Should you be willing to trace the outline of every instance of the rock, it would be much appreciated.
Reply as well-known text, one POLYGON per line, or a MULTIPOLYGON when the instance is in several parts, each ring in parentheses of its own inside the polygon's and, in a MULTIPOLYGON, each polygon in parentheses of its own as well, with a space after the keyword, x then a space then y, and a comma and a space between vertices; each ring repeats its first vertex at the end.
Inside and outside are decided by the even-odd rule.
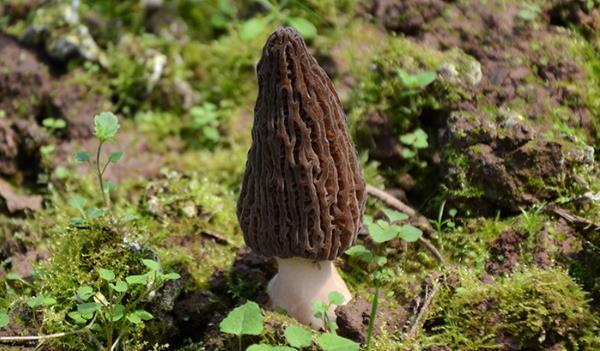
POLYGON ((422 26, 430 20, 440 15, 444 5, 444 1, 440 0, 411 0, 405 1, 375 0, 373 4, 371 12, 383 25, 387 29, 392 31, 404 33, 410 35, 414 35, 418 33, 422 26))
POLYGON ((17 170, 16 160, 18 153, 18 141, 15 133, 6 120, 0 118, 0 174, 7 175, 14 175, 17 170))
POLYGON ((3 200, 9 213, 12 214, 28 210, 35 211, 41 209, 42 203, 42 197, 38 195, 30 196, 17 194, 11 187, 8 183, 0 179, 0 196, 3 200))
POLYGON ((474 86, 480 83, 483 77, 483 75, 481 65, 478 61, 474 60, 468 64, 468 70, 465 74, 466 79, 469 84, 473 86, 474 86))
POLYGON ((82 21, 79 14, 79 1, 75 0, 70 2, 64 1, 51 1, 36 9, 27 26, 20 37, 22 41, 31 45, 43 45, 47 54, 54 60, 63 63, 67 62, 71 57, 81 57, 85 59, 97 62, 104 66, 108 65, 105 57, 91 35, 88 28, 82 21))
POLYGON ((457 148, 461 149, 470 145, 483 143, 490 144, 496 132, 496 126, 479 112, 457 111, 450 114, 447 121, 447 125, 444 132, 445 139, 443 142, 457 148))
POLYGON ((497 116, 490 116, 480 112, 455 111, 448 118, 441 142, 447 149, 442 167, 446 169, 446 184, 461 202, 465 203, 462 193, 472 200, 479 199, 468 205, 481 213, 497 211, 498 207, 515 212, 521 207, 541 201, 555 198, 562 179, 577 178, 572 169, 574 164, 589 164, 593 154, 587 145, 566 140, 548 140, 544 133, 536 130, 524 117, 508 109, 500 108, 497 116), (487 202, 488 208, 478 206, 487 202), (489 202, 497 206, 490 208, 489 202))
POLYGON ((50 89, 49 85, 50 77, 48 67, 37 59, 34 53, 29 50, 23 48, 12 38, 0 33, 0 110, 4 111, 5 118, 12 119, 16 116, 29 116, 34 117, 40 114, 42 110, 43 104, 47 99, 50 89))
POLYGON ((527 202, 531 203, 534 199, 526 194, 520 194, 519 185, 506 168, 503 158, 497 156, 489 145, 485 144, 477 144, 466 149, 469 166, 470 179, 483 191, 485 197, 495 203, 501 204, 504 207, 511 207, 511 203, 515 200, 514 196, 517 196, 519 203, 527 202))
POLYGON ((180 301, 179 298, 183 289, 184 283, 183 278, 166 282, 160 289, 150 296, 149 309, 154 318, 152 323, 158 326, 161 331, 162 337, 172 336, 178 333, 179 327, 179 322, 175 319, 180 316, 175 314, 175 309, 176 303, 180 301))

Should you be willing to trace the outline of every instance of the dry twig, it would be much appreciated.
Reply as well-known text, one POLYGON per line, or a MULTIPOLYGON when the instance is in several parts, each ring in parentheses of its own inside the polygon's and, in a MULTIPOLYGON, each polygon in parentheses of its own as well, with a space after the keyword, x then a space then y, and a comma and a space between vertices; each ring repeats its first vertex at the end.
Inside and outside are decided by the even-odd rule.
POLYGON ((367 183, 366 189, 368 194, 372 196, 377 198, 383 202, 388 206, 393 207, 400 211, 405 213, 411 217, 417 216, 417 212, 411 207, 405 204, 401 201, 395 197, 389 194, 383 190, 377 188, 367 183))
POLYGON ((432 304, 433 301, 439 290, 441 276, 438 277, 427 279, 423 283, 423 290, 421 295, 415 301, 413 317, 407 321, 406 328, 407 330, 405 335, 409 340, 415 337, 424 322, 424 318, 432 304))
POLYGON ((217 243, 223 245, 231 245, 232 243, 224 236, 218 233, 212 231, 206 230, 202 230, 200 234, 203 236, 207 237, 214 240, 217 243))
POLYGON ((0 337, 0 343, 21 342, 34 341, 38 341, 55 338, 59 338, 65 336, 75 334, 86 332, 88 328, 84 328, 79 330, 70 332, 63 332, 51 334, 44 335, 22 336, 4 336, 0 337))
POLYGON ((79 334, 84 333, 90 333, 90 330, 94 324, 97 316, 96 314, 89 324, 82 328, 74 331, 56 333, 43 335, 19 336, 0 336, 0 343, 14 343, 34 341, 38 341, 42 343, 46 340, 63 337, 69 335, 79 334))
POLYGON ((546 207, 546 212, 557 216, 563 219, 568 223, 572 225, 577 229, 584 231, 587 230, 596 231, 600 231, 600 224, 594 222, 585 218, 576 215, 566 209, 560 207, 555 205, 550 205, 546 207))

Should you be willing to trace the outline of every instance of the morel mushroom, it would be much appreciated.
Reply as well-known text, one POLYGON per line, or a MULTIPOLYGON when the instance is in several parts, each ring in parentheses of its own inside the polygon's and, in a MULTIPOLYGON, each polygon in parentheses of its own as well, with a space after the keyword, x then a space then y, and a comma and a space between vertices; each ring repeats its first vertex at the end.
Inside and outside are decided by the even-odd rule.
MULTIPOLYGON (((352 244, 362 223, 366 197, 364 180, 353 144, 349 135, 346 118, 331 80, 310 54, 300 34, 293 28, 280 28, 268 38, 257 68, 259 91, 254 111, 253 140, 248 155, 241 193, 237 205, 237 213, 246 244, 256 253, 269 257, 275 256, 280 270, 268 285, 268 293, 273 307, 281 306, 302 323, 319 328, 323 322, 312 315, 312 301, 326 302, 331 291, 340 292, 348 302, 352 296, 333 264, 333 260, 352 244)), ((332 308, 328 315, 334 317, 332 308)))

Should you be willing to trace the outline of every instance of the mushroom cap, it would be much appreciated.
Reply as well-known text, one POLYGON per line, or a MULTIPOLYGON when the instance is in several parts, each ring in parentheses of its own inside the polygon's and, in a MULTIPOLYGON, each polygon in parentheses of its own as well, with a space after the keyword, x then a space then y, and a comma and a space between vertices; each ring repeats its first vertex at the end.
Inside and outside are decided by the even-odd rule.
POLYGON ((300 34, 294 28, 280 28, 269 36, 257 68, 259 91, 254 111, 254 122, 252 130, 252 144, 249 152, 240 196, 237 205, 237 214, 246 244, 255 252, 268 257, 277 256, 282 258, 297 257, 319 260, 333 260, 354 242, 362 221, 366 198, 365 183, 354 146, 349 134, 346 118, 332 82, 308 50, 300 34))

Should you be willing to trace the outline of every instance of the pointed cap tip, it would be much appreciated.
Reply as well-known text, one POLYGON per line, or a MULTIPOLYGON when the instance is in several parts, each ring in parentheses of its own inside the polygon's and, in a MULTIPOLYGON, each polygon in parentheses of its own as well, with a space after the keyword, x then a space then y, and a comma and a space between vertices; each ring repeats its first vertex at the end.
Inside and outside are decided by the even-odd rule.
POLYGON ((267 42, 279 41, 277 42, 294 41, 304 41, 302 36, 298 30, 292 27, 280 27, 272 33, 269 38, 267 42))

